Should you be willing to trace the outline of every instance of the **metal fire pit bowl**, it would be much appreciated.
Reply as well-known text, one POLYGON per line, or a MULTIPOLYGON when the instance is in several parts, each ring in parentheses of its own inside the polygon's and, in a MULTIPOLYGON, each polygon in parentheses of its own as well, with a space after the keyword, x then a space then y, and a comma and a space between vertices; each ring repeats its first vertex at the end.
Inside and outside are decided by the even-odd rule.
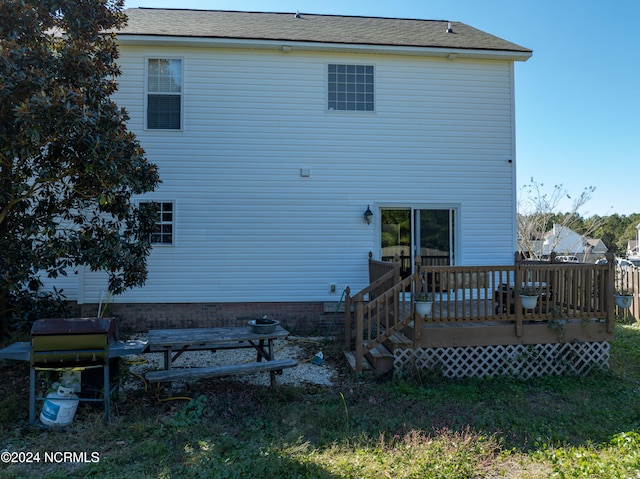
POLYGON ((275 331, 277 325, 279 325, 279 321, 275 320, 265 319, 256 319, 258 320, 253 320, 248 323, 251 328, 252 332, 260 334, 266 334, 271 333, 275 331))

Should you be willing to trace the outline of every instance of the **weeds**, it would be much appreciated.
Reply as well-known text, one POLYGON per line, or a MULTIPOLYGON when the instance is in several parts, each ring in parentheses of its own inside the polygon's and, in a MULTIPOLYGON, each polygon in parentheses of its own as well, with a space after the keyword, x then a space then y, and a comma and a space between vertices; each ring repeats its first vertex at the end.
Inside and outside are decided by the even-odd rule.
POLYGON ((340 394, 344 408, 345 414, 345 423, 347 426, 348 428, 349 424, 349 414, 348 409, 345 398, 343 393, 341 392, 340 394))
POLYGON ((174 417, 167 421, 167 425, 175 428, 188 427, 201 423, 206 406, 207 398, 201 394, 194 400, 192 400, 183 407, 174 417))
POLYGON ((640 434, 634 431, 616 434, 608 444, 599 447, 592 445, 564 448, 552 448, 541 452, 540 456, 551 463, 555 476, 561 478, 579 478, 617 479, 628 477, 637 477, 640 467, 640 434))
POLYGON ((527 380, 500 378, 451 380, 415 371, 384 381, 345 379, 338 388, 296 387, 263 388, 232 381, 204 381, 191 385, 183 392, 194 400, 159 402, 154 391, 138 391, 115 402, 116 412, 108 429, 102 426, 100 408, 81 407, 65 433, 25 428, 27 389, 16 387, 24 383, 25 371, 17 368, 15 374, 0 364, 6 385, 0 398, 0 451, 98 451, 100 463, 48 464, 0 464, 0 477, 72 477, 176 477, 237 478, 256 477, 299 478, 341 478, 374 477, 455 479, 475 477, 542 478, 612 478, 637 477, 640 459, 640 325, 619 325, 611 351, 611 371, 580 377, 546 377, 527 380))

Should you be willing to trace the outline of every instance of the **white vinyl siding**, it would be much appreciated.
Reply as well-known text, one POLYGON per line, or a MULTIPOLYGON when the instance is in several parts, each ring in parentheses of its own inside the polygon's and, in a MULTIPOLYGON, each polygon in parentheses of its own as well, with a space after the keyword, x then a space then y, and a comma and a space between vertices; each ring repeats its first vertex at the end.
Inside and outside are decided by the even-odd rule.
MULTIPOLYGON (((180 234, 180 244, 173 248, 154 248, 148 260, 149 272, 147 283, 113 300, 124 302, 254 302, 339 301, 344 286, 356 291, 367 283, 367 253, 380 257, 379 208, 411 205, 424 208, 455 207, 459 250, 455 252, 457 265, 512 264, 515 247, 515 181, 512 68, 511 61, 451 60, 409 56, 308 52, 282 52, 201 47, 188 49, 122 46, 120 62, 122 70, 117 100, 132 116, 128 126, 136 133, 150 160, 158 165, 162 183, 153 195, 179 200, 180 212, 173 225, 180 234), (144 129, 145 58, 183 58, 183 132, 179 135, 144 129), (327 114, 327 64, 375 65, 375 114, 365 115, 356 111, 327 114), (375 214, 371 226, 362 218, 368 204, 375 214), (330 293, 329 284, 337 284, 337 293, 330 293)), ((105 285, 86 274, 85 302, 94 302, 105 285)))
POLYGON ((42 286, 38 292, 53 292, 54 286, 68 301, 75 301, 78 296, 78 285, 79 281, 78 276, 78 272, 82 269, 79 267, 77 268, 69 268, 65 269, 66 275, 59 275, 55 278, 49 278, 46 273, 40 272, 39 276, 42 286))

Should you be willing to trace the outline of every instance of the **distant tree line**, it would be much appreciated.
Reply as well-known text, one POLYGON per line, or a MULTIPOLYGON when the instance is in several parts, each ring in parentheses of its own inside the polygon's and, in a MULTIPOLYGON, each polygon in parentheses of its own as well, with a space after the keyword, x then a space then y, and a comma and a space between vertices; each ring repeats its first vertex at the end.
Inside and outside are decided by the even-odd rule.
POLYGON ((616 214, 605 216, 594 215, 586 219, 579 216, 572 219, 570 228, 576 232, 592 238, 601 239, 607 247, 609 251, 620 257, 626 257, 628 241, 637 239, 637 227, 640 222, 640 213, 635 213, 627 216, 616 214))

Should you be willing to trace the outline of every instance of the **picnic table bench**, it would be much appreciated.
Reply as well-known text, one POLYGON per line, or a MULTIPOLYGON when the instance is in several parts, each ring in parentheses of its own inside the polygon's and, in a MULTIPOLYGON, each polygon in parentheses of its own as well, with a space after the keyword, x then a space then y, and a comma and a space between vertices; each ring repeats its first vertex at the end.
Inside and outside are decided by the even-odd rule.
POLYGON ((161 370, 148 372, 145 376, 147 380, 158 382, 169 382, 178 380, 193 379, 198 379, 212 377, 221 377, 239 374, 248 374, 260 372, 281 371, 285 368, 297 366, 297 362, 292 359, 282 359, 262 362, 243 363, 239 364, 179 369, 161 370))
POLYGON ((173 329, 149 330, 147 352, 162 352, 164 356, 164 370, 150 371, 145 374, 145 378, 150 381, 161 382, 168 382, 191 379, 197 379, 263 372, 269 372, 271 385, 275 385, 275 374, 281 373, 283 369, 296 366, 297 362, 292 359, 276 359, 273 344, 274 340, 286 338, 290 333, 278 324, 273 332, 265 333, 255 333, 249 326, 238 327, 173 329), (174 361, 184 353, 195 351, 210 350, 214 352, 220 350, 237 349, 252 348, 256 351, 256 362, 186 368, 173 368, 174 361))

